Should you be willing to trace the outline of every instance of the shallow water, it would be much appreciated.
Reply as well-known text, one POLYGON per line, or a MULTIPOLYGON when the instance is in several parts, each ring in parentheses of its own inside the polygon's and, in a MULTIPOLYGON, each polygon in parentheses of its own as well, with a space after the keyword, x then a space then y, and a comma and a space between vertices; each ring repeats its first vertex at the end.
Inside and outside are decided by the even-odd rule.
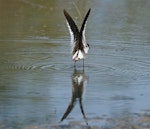
POLYGON ((64 5, 59 1, 50 2, 19 0, 14 1, 0 1, 0 57, 0 128, 23 128, 34 125, 39 125, 43 127, 54 125, 60 125, 67 124, 72 121, 79 121, 84 125, 92 125, 113 127, 113 122, 109 125, 103 121, 95 121, 102 118, 121 118, 128 122, 128 117, 136 113, 145 113, 149 114, 150 110, 150 105, 149 101, 150 95, 150 34, 150 2, 146 0, 141 1, 119 0, 114 1, 112 0, 77 1, 64 1, 64 5), (63 14, 63 10, 65 7, 74 18, 79 26, 81 21, 90 6, 92 10, 88 20, 86 33, 87 41, 90 45, 90 51, 86 60, 84 71, 82 67, 82 61, 77 63, 77 70, 74 69, 70 54, 70 45, 69 47, 70 38, 63 14), (61 123, 60 121, 71 102, 75 103, 74 108, 70 111, 65 119, 61 123), (73 83, 73 81, 80 81, 83 83, 73 83), (80 89, 76 88, 79 84, 82 88, 80 89), (80 106, 81 104, 84 111, 84 115, 80 106), (79 103, 82 98, 82 104, 79 103))

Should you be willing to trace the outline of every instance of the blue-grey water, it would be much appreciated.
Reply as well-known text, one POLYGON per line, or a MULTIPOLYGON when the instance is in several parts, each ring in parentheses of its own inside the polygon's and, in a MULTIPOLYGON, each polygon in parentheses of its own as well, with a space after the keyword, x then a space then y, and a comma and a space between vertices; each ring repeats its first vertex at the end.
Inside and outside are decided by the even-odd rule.
POLYGON ((86 124, 80 109, 79 99, 82 98, 82 105, 89 125, 94 126, 113 127, 114 122, 108 125, 106 121, 101 120, 102 118, 125 119, 137 113, 150 114, 150 105, 149 101, 150 95, 150 15, 150 1, 146 0, 95 0, 91 1, 87 0, 80 1, 58 0, 52 1, 30 0, 1 0, 0 3, 0 128, 5 129, 17 129, 35 126, 49 127, 59 125, 67 124, 73 121, 80 121, 82 126, 86 124), (83 18, 89 8, 91 8, 91 13, 88 20, 86 30, 86 35, 87 41, 90 45, 90 50, 85 63, 84 72, 82 66, 82 61, 77 63, 76 72, 73 66, 74 64, 71 59, 70 50, 70 37, 63 13, 63 9, 66 9, 74 19, 79 27, 83 18), (65 119, 61 123, 60 121, 71 101, 76 101, 74 107, 65 119), (73 82, 79 77, 83 83, 82 89, 76 89, 73 82), (76 91, 80 91, 81 95, 72 100, 72 96, 76 91))

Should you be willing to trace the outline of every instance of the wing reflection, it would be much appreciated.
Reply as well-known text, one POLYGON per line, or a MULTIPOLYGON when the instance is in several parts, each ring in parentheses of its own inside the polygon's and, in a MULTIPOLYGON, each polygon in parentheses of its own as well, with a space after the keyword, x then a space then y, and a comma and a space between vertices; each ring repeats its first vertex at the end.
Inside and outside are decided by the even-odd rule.
POLYGON ((83 96, 85 92, 85 90, 87 83, 87 78, 85 74, 84 73, 84 69, 83 71, 79 71, 75 69, 73 74, 72 75, 72 95, 71 100, 62 118, 61 119, 62 122, 69 114, 73 109, 77 101, 79 101, 79 103, 80 109, 84 119, 85 119, 86 124, 88 125, 86 116, 84 111, 83 104, 82 99, 83 101, 83 96))

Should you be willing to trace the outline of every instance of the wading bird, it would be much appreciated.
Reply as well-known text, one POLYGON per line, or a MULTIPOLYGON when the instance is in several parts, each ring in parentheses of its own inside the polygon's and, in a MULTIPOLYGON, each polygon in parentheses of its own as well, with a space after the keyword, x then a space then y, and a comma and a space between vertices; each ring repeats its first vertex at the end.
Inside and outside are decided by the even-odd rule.
POLYGON ((72 59, 74 62, 74 67, 76 67, 76 61, 83 60, 83 68, 84 66, 84 62, 85 56, 88 52, 89 48, 89 44, 87 42, 86 44, 85 33, 87 19, 90 13, 90 9, 91 10, 90 8, 87 13, 88 14, 86 14, 81 27, 80 30, 78 28, 71 16, 70 16, 66 10, 64 10, 64 14, 66 18, 67 22, 67 24, 70 34, 71 38, 72 50, 72 59))

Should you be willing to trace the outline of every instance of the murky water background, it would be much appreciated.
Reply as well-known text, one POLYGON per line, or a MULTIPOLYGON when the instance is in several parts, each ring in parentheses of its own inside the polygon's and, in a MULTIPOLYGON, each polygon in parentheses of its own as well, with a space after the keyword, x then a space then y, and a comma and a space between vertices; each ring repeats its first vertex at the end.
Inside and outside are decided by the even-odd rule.
POLYGON ((83 106, 89 125, 106 126, 112 127, 114 123, 108 124, 102 121, 93 121, 103 118, 123 118, 128 123, 127 117, 137 113, 149 113, 150 109, 150 105, 149 101, 150 95, 150 15, 150 2, 146 0, 96 0, 92 1, 88 0, 78 1, 56 0, 52 2, 39 0, 38 1, 18 0, 13 1, 9 0, 1 0, 0 3, 0 128, 20 128, 27 127, 31 125, 40 125, 45 127, 48 125, 65 124, 71 121, 80 121, 85 124, 79 105, 78 100, 74 108, 63 122, 59 123, 68 106, 72 95, 73 79, 77 75, 84 77, 83 81, 87 83, 84 88, 83 101, 83 106), (82 67, 82 62, 77 62, 77 73, 74 73, 73 63, 70 56, 70 37, 63 14, 64 7, 73 16, 79 27, 82 19, 89 8, 93 9, 88 20, 86 33, 87 41, 90 45, 90 52, 85 62, 85 68, 83 72, 82 67))

